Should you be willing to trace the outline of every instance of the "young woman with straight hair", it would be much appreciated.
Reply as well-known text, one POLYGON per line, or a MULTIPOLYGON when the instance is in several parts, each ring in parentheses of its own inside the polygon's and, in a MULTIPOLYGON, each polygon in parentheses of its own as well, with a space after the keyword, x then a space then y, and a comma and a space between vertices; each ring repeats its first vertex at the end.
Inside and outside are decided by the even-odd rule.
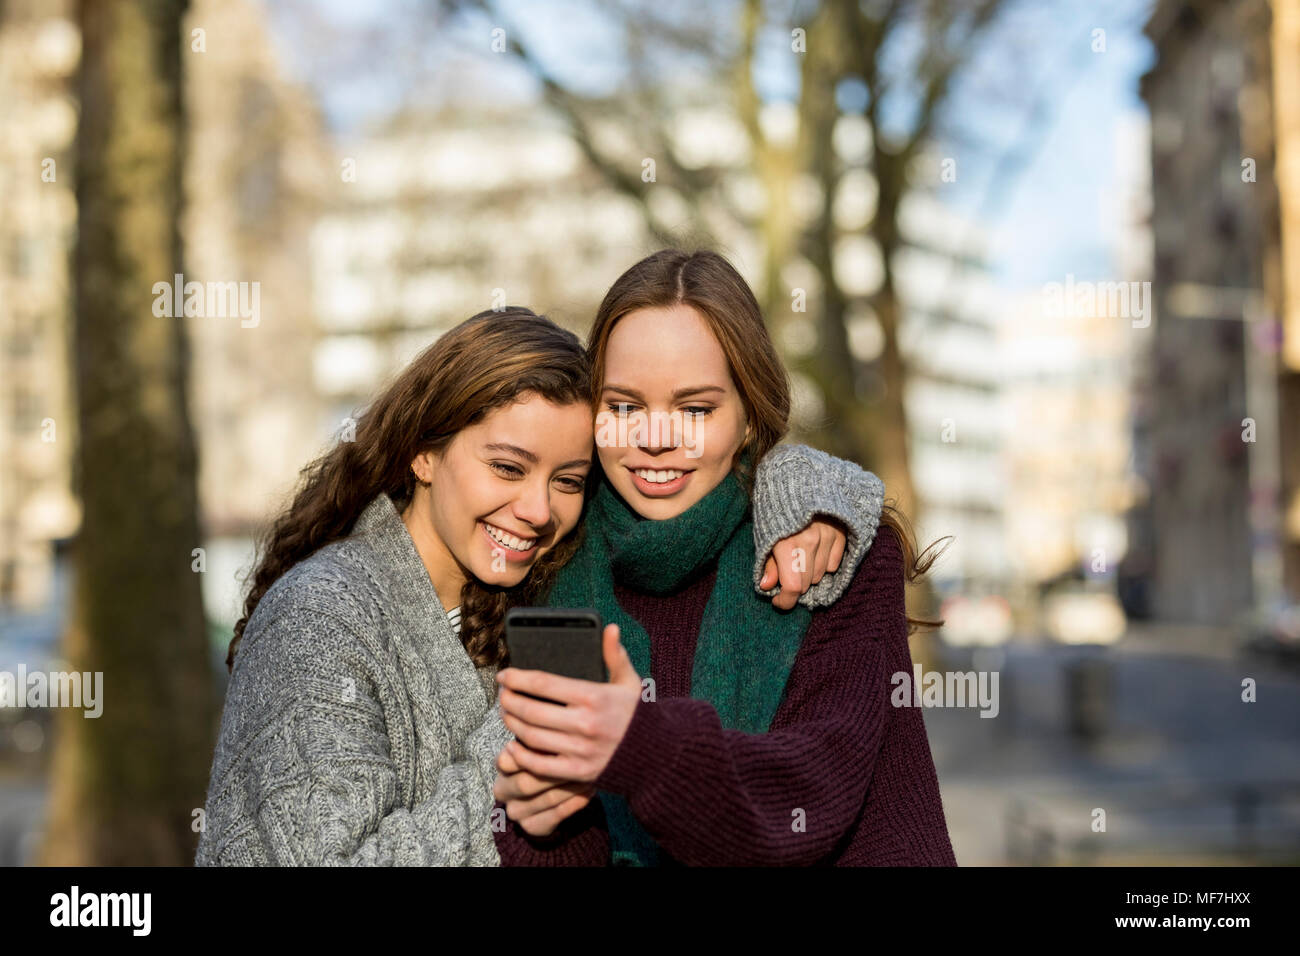
MULTIPOLYGON (((762 461, 786 431, 791 391, 755 300, 743 277, 719 254, 670 250, 655 253, 626 271, 605 295, 589 337, 594 405, 604 417, 671 409, 683 402, 704 407, 694 440, 704 454, 689 459, 679 441, 635 439, 596 448, 604 476, 584 519, 584 542, 557 575, 547 601, 554 606, 598 608, 607 623, 604 648, 611 681, 601 684, 508 667, 498 673, 501 709, 515 740, 502 751, 494 793, 511 821, 497 838, 505 865, 956 865, 922 715, 914 708, 891 706, 891 675, 913 675, 907 636, 914 622, 904 611, 904 586, 933 563, 919 565, 908 521, 890 505, 884 508, 874 540, 843 597, 831 606, 781 612, 750 587, 748 503, 753 461, 762 461), (670 486, 644 481, 646 468, 684 471, 670 486)), ((828 464, 825 455, 805 449, 782 465, 816 485, 828 464)), ((767 475, 755 484, 761 500, 767 475)))

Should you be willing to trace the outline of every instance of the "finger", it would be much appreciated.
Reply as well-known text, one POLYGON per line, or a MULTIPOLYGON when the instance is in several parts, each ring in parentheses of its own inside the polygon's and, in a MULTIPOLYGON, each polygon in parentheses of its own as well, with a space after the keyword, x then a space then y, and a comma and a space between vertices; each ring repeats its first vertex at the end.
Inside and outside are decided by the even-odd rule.
POLYGON ((500 685, 517 692, 546 698, 561 704, 588 703, 590 690, 595 686, 594 682, 565 677, 538 670, 530 670, 508 667, 498 672, 497 680, 500 685))
POLYGON ((508 715, 534 726, 570 733, 579 733, 580 718, 576 716, 575 709, 541 701, 513 691, 503 686, 499 692, 498 698, 503 718, 508 715))
POLYGON ((527 782, 530 777, 533 781, 538 779, 524 771, 511 774, 499 774, 493 784, 492 790, 494 799, 507 804, 512 801, 527 798, 536 794, 527 782))
POLYGON ((571 797, 559 805, 552 811, 561 821, 577 812, 589 804, 595 792, 581 792, 571 797))
POLYGON ((813 540, 809 542, 805 555, 804 570, 801 575, 800 586, 800 595, 805 593, 825 574, 825 567, 829 554, 829 537, 823 524, 815 522, 808 530, 813 535, 813 540))
POLYGON ((607 624, 602 635, 604 660, 609 673, 610 683, 623 683, 634 681, 639 687, 640 678, 630 660, 630 656, 621 643, 619 626, 615 624, 607 624))
POLYGON ((503 713, 503 723, 515 736, 518 742, 533 750, 562 755, 583 756, 587 751, 588 743, 586 739, 575 735, 536 726, 511 715, 503 713))
POLYGON ((829 553, 829 543, 828 536, 824 534, 824 529, 814 524, 805 532, 812 537, 806 547, 803 565, 804 569, 800 574, 798 589, 800 595, 805 593, 825 574, 825 566, 829 553))
POLYGON ((834 572, 839 570, 846 547, 847 537, 838 527, 835 531, 835 537, 830 552, 828 567, 829 572, 834 572))
POLYGON ((566 801, 579 792, 570 786, 568 790, 564 785, 550 788, 538 794, 526 797, 515 797, 504 801, 507 816, 512 820, 520 821, 551 809, 566 801))
POLYGON ((820 581, 826 574, 830 553, 830 547, 833 540, 833 534, 826 530, 819 537, 815 552, 812 557, 808 588, 820 581))
POLYGON ((768 573, 773 578, 769 587, 779 587, 778 593, 771 598, 772 602, 775 607, 788 610, 792 606, 798 595, 789 593, 783 585, 782 576, 786 573, 783 569, 787 568, 791 558, 792 546, 786 538, 774 544, 772 555, 768 560, 768 573))
POLYGON ((505 801, 529 800, 555 787, 572 784, 572 781, 540 777, 522 770, 512 774, 499 774, 494 782, 493 789, 494 796, 498 799, 505 801))
POLYGON ((770 554, 766 560, 762 577, 760 580, 760 587, 764 590, 772 588, 778 581, 776 560, 770 554))
POLYGON ((528 795, 523 792, 522 781, 525 772, 521 771, 516 773, 509 774, 499 773, 494 781, 492 789, 494 799, 505 802, 528 795))
POLYGON ((790 590, 783 590, 773 598, 773 605, 784 610, 788 610, 794 607, 797 602, 799 596, 797 592, 790 590))
POLYGON ((542 813, 555 808, 577 796, 587 796, 586 784, 568 783, 550 787, 538 794, 527 798, 506 801, 507 816, 517 821, 542 813))
POLYGON ((547 836, 565 819, 579 811, 590 802, 591 796, 579 795, 571 798, 564 803, 554 808, 520 822, 519 826, 531 835, 547 836))
POLYGON ((543 754, 549 753, 547 751, 538 749, 530 748, 522 741, 514 739, 507 745, 515 759, 520 766, 521 772, 527 769, 521 761, 521 754, 531 751, 543 754))
POLYGON ((773 597, 773 604, 779 607, 788 607, 791 600, 797 598, 797 594, 792 596, 788 592, 795 547, 793 543, 794 537, 777 542, 773 549, 774 568, 777 578, 775 584, 779 589, 779 593, 773 597))
POLYGON ((521 770, 518 764, 508 746, 498 754, 497 763, 497 767, 502 774, 515 774, 521 770))
POLYGON ((577 780, 574 761, 569 758, 539 752, 529 747, 516 747, 514 754, 522 769, 541 777, 559 778, 565 780, 577 780))
MULTIPOLYGON (((808 571, 795 571, 794 566, 794 559, 796 555, 792 546, 789 560, 779 563, 782 592, 778 597, 784 599, 778 606, 788 609, 792 608, 807 588, 805 580, 808 571)), ((802 562, 806 567, 808 555, 808 549, 803 548, 802 562)))

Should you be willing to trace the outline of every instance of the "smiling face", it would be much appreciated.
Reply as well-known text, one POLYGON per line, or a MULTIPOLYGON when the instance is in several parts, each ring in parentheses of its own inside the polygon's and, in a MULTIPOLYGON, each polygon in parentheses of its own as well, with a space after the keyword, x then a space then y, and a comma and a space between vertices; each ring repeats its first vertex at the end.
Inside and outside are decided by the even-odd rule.
POLYGON ((681 514, 716 488, 732 469, 734 457, 747 435, 745 408, 731 376, 726 355, 701 315, 689 305, 634 309, 617 322, 608 338, 597 428, 597 450, 604 471, 614 489, 640 516, 661 521, 681 514))
POLYGON ((419 483, 403 517, 445 608, 457 607, 468 574, 488 585, 510 587, 520 584, 539 559, 575 529, 582 511, 584 483, 592 465, 593 445, 590 408, 585 402, 559 406, 538 395, 524 395, 521 401, 489 412, 483 420, 458 432, 441 455, 427 451, 411 463, 419 483))

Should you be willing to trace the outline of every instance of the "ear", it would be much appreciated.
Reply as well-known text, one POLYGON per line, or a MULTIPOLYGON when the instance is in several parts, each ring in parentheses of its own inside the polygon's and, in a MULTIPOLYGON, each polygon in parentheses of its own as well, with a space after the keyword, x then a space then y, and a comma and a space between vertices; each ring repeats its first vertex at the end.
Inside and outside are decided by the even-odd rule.
POLYGON ((740 461, 741 457, 745 455, 747 451, 752 445, 754 430, 752 424, 746 424, 745 432, 744 436, 733 457, 733 464, 740 461))
POLYGON ((412 461, 411 468, 418 481, 423 484, 432 482, 435 457, 431 451, 425 451, 416 456, 412 461))

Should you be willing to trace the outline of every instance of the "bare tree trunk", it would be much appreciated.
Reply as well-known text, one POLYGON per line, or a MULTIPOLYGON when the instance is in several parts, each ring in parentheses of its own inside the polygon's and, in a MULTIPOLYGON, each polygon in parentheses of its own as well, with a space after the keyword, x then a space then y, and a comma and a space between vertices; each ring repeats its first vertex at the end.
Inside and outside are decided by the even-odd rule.
POLYGON ((757 227, 762 240, 764 255, 763 283, 755 292, 762 311, 774 333, 778 334, 791 314, 791 291, 786 287, 782 271, 790 259, 794 247, 796 230, 789 186, 798 174, 796 147, 782 143, 771 143, 764 132, 760 123, 761 102, 753 77, 758 37, 763 21, 762 0, 746 0, 741 10, 741 42, 734 83, 737 113, 748 134, 754 150, 754 166, 763 188, 765 207, 757 227))
POLYGON ((816 313, 817 346, 813 356, 793 364, 815 382, 825 404, 821 427, 810 429, 811 443, 837 456, 862 463, 874 471, 873 410, 863 405, 858 394, 858 364, 850 349, 846 323, 848 303, 835 278, 834 266, 837 231, 833 216, 833 205, 841 174, 840 163, 833 146, 833 134, 839 114, 834 89, 843 76, 847 54, 838 3, 822 6, 808 28, 808 52, 803 61, 800 100, 799 149, 802 166, 820 186, 821 204, 818 216, 803 236, 802 250, 821 278, 821 292, 816 313))
POLYGON ((904 397, 908 371, 898 340, 902 306, 894 282, 893 258, 903 244, 897 225, 899 205, 907 188, 901 165, 883 155, 876 146, 877 183, 879 192, 878 211, 870 230, 881 252, 883 272, 882 286, 873 297, 872 304, 882 331, 882 350, 879 361, 883 390, 875 434, 876 470, 885 483, 887 496, 897 499, 897 506, 915 521, 920 515, 920 502, 915 493, 910 466, 909 429, 904 397))
POLYGON ((78 480, 85 513, 75 548, 76 604, 63 655, 75 671, 102 672, 102 717, 90 718, 71 708, 59 711, 49 821, 40 862, 59 865, 190 865, 198 839, 194 811, 204 803, 216 706, 198 574, 192 569, 192 549, 199 547, 195 445, 186 400, 187 349, 182 318, 154 316, 152 286, 181 272, 180 211, 184 132, 181 90, 181 22, 185 0, 82 0, 79 16, 83 42, 77 158, 79 229, 75 253, 75 364, 79 419, 78 480))

